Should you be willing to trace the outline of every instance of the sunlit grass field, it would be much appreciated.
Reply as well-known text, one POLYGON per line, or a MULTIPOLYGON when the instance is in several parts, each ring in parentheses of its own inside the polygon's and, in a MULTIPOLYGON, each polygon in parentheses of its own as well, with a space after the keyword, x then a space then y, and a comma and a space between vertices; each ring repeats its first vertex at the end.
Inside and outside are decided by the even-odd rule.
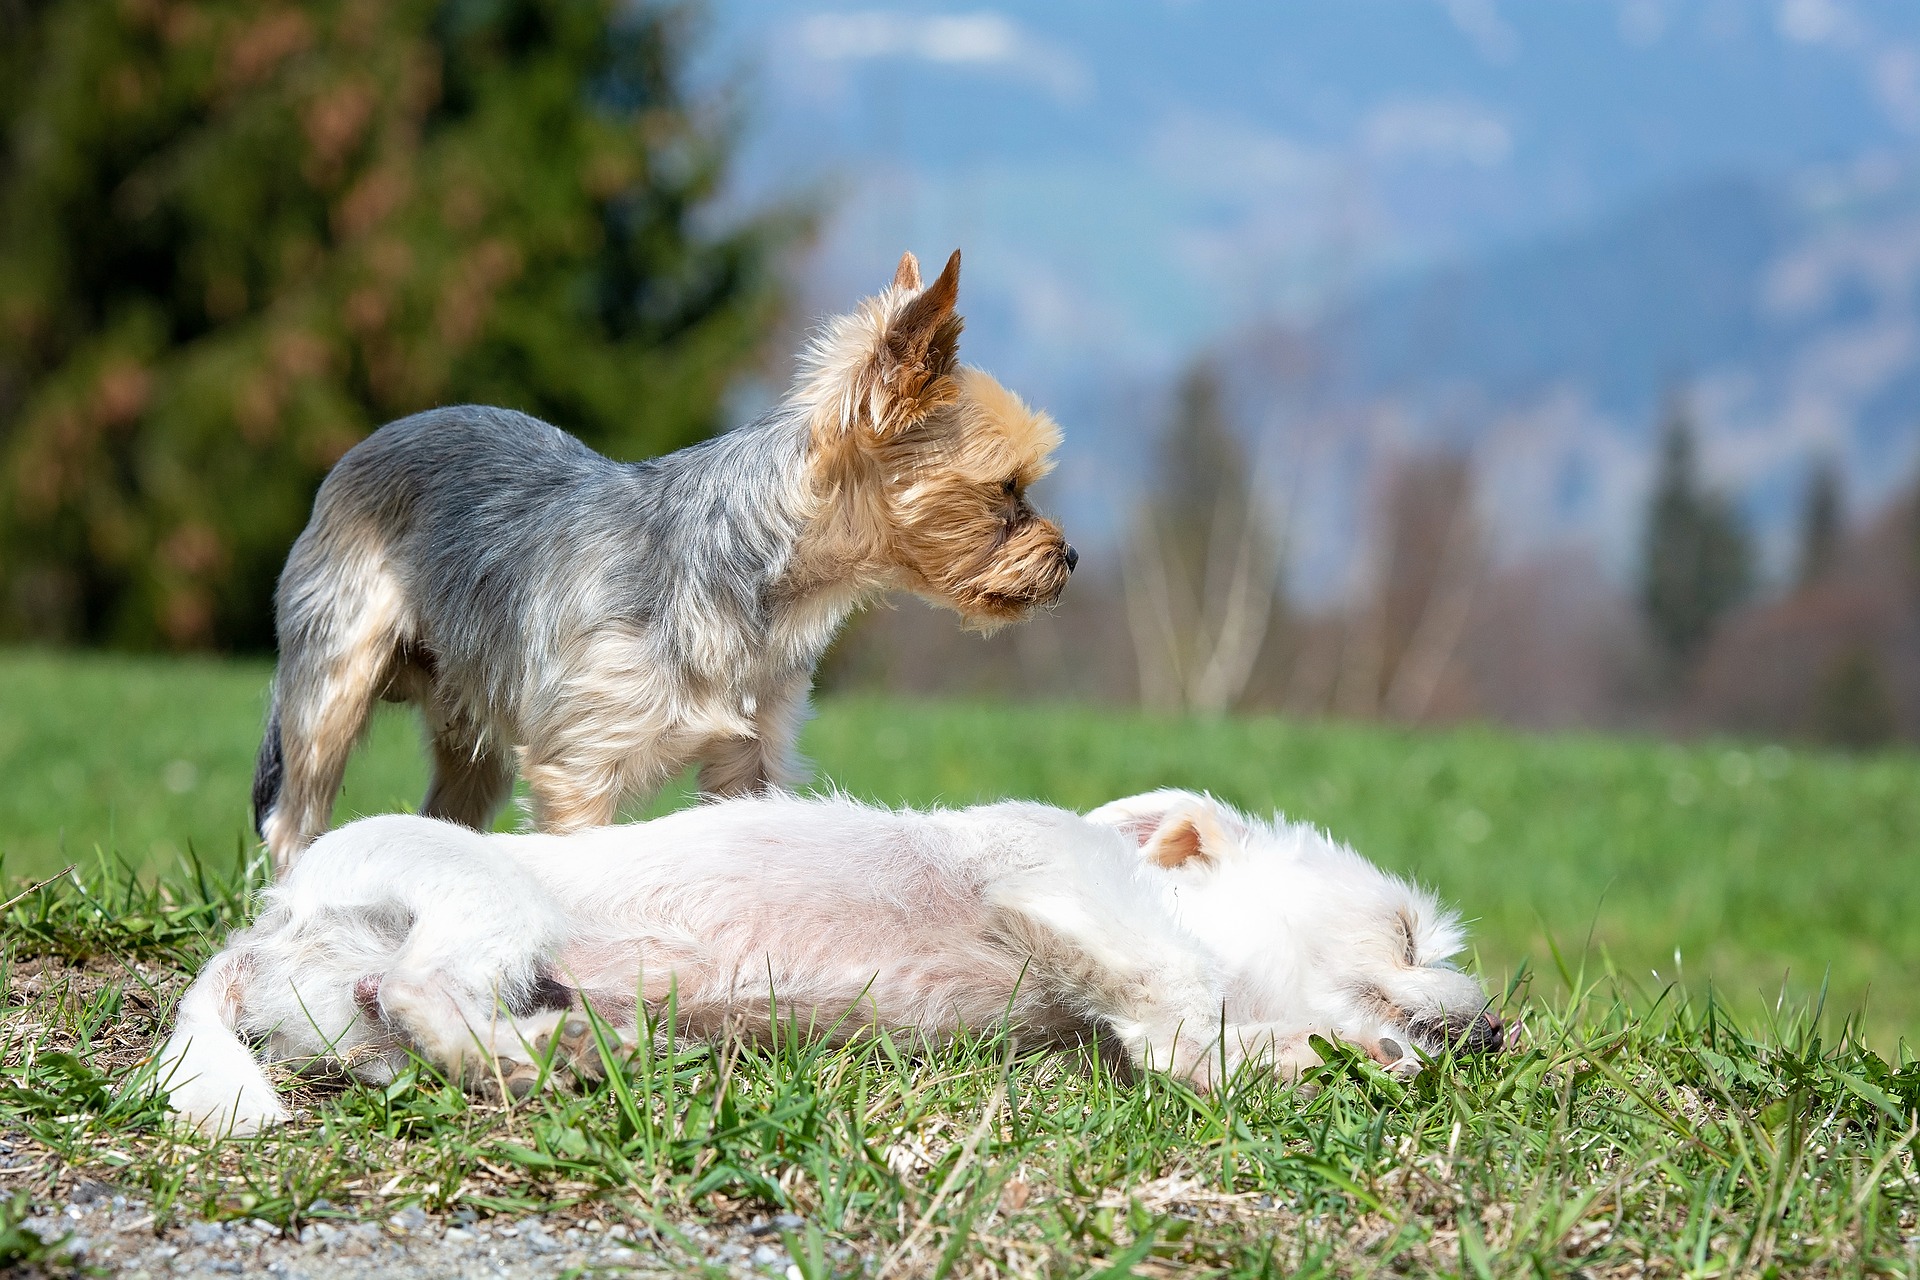
MULTIPOLYGON (((790 1212, 777 1270, 792 1275, 1001 1275, 1920 1276, 1920 1066, 1905 1043, 1920 1026, 1920 761, 1908 753, 1852 758, 1732 742, 1694 746, 1250 720, 1204 722, 1062 706, 977 706, 827 699, 805 742, 826 780, 886 803, 955 803, 1017 795, 1082 806, 1156 786, 1185 785, 1322 823, 1380 862, 1428 881, 1472 919, 1478 965, 1521 1044, 1494 1061, 1437 1063, 1405 1086, 1338 1046, 1299 1090, 1245 1078, 1224 1094, 1200 1097, 1162 1078, 1116 1081, 1094 1061, 1025 1054, 996 1031, 928 1057, 878 1045, 652 1050, 584 1093, 544 1093, 511 1107, 475 1103, 423 1073, 381 1090, 326 1080, 286 1081, 302 1119, 262 1139, 204 1142, 173 1129, 146 1089, 143 1062, 191 968, 247 909, 245 796, 264 703, 265 665, 0 657, 0 903, 72 863, 78 870, 0 910, 0 1204, 11 1186, 56 1209, 83 1175, 145 1196, 159 1225, 200 1217, 260 1219, 287 1227, 417 1207, 448 1220, 544 1212, 552 1223, 638 1232, 633 1262, 655 1274, 729 1263, 687 1230, 790 1212)), ((383 717, 353 768, 339 816, 404 807, 420 796, 425 774, 409 722, 383 717)), ((18 1205, 0 1217, 0 1269, 42 1249, 14 1228, 18 1205)))
MULTIPOLYGON (((1325 826, 1375 860, 1434 886, 1469 918, 1482 967, 1496 976, 1565 956, 1603 957, 1653 992, 1676 979, 1745 1013, 1824 998, 1828 1014, 1861 1014, 1875 1044, 1920 1037, 1920 756, 1906 752, 1856 757, 1731 742, 1679 747, 1650 742, 1529 737, 1483 729, 1418 734, 1370 726, 1273 720, 1172 720, 1070 706, 955 705, 827 698, 803 740, 821 779, 880 803, 928 804, 1023 796, 1082 808, 1159 785, 1201 788, 1255 811, 1278 809, 1325 826)), ((270 671, 264 664, 15 656, 0 659, 0 853, 12 878, 39 876, 104 855, 159 874, 178 869, 185 849, 226 864, 249 842, 245 805, 270 671)), ((338 817, 410 808, 425 791, 425 766, 410 714, 388 708, 350 770, 338 817)), ((659 803, 684 803, 684 787, 659 803)))

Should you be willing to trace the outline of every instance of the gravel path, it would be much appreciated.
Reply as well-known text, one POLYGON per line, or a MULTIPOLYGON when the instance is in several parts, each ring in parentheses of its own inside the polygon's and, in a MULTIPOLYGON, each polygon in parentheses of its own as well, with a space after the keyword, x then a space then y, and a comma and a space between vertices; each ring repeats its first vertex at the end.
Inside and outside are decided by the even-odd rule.
POLYGON ((288 1280, 378 1276, 404 1280, 475 1277, 533 1278, 589 1269, 596 1274, 680 1275, 702 1264, 742 1277, 799 1277, 779 1234, 803 1226, 799 1217, 757 1218, 726 1230, 695 1224, 674 1229, 681 1239, 673 1240, 592 1219, 434 1217, 412 1207, 381 1221, 313 1221, 292 1236, 263 1221, 192 1222, 158 1228, 145 1202, 96 1183, 81 1183, 64 1206, 44 1205, 22 1225, 45 1241, 68 1237, 61 1254, 73 1263, 129 1278, 268 1274, 288 1280))

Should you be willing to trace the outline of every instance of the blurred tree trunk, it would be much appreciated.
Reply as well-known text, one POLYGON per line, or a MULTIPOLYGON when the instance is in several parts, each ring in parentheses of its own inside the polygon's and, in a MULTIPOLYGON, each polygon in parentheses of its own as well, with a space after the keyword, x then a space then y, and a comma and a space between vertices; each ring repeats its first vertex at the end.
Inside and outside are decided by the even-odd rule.
POLYGON ((1279 537, 1261 506, 1260 485, 1240 440, 1225 419, 1218 373, 1196 364, 1178 388, 1174 413, 1158 445, 1157 483, 1131 533, 1126 554, 1126 609, 1139 669, 1142 702, 1151 707, 1220 713, 1239 704, 1281 606, 1279 537))
POLYGON ((1392 468, 1370 538, 1365 577, 1343 633, 1343 645, 1333 705, 1341 714, 1418 721, 1428 716, 1469 621, 1476 586, 1485 568, 1470 460, 1442 452, 1405 459, 1392 468))

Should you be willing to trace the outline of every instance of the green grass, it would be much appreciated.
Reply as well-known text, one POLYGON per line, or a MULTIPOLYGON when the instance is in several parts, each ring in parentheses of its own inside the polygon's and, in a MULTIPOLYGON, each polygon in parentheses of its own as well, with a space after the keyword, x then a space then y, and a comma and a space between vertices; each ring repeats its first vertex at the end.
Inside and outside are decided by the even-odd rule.
MULTIPOLYGON (((1377 861, 1429 882, 1468 916, 1483 965, 1494 973, 1551 961, 1551 946, 1600 954, 1650 986, 1677 979, 1744 1015, 1825 995, 1828 1010, 1863 1015, 1868 1039, 1885 1048, 1920 1031, 1920 757, 1904 752, 1862 758, 1722 743, 1691 747, 1591 738, 1533 738, 1481 729, 1423 735, 1364 725, 1176 720, 1066 706, 1015 707, 828 700, 803 741, 822 775, 858 795, 890 803, 968 802, 1019 795, 1083 808, 1158 785, 1196 786, 1258 811, 1276 808, 1325 826, 1377 861)), ((15 879, 48 874, 105 850, 141 869, 173 871, 187 848, 226 861, 247 841, 246 796, 265 703, 266 665, 14 656, 0 665, 0 856, 15 879)), ((424 793, 425 765, 409 715, 389 709, 353 761, 338 816, 406 809, 424 793)))
MULTIPOLYGON (((1920 1023, 1911 981, 1920 970, 1920 762, 1905 754, 1853 760, 1721 744, 1681 749, 1656 744, 1247 721, 1202 723, 1087 710, 830 701, 806 738, 823 773, 861 796, 916 802, 1024 794, 1082 806, 1153 785, 1186 785, 1323 822, 1382 863, 1416 872, 1473 916, 1481 967, 1524 1032, 1524 1048, 1490 1064, 1443 1064, 1403 1087, 1343 1052, 1301 1092, 1246 1081, 1223 1097, 1197 1097, 1160 1078, 1126 1086, 1076 1059, 1019 1057, 994 1034, 927 1059, 904 1059, 883 1043, 829 1051, 793 1042, 727 1056, 688 1044, 642 1060, 585 1094, 549 1094, 509 1109, 472 1103, 424 1075, 384 1091, 320 1081, 297 1086, 308 1119, 263 1140, 204 1143, 174 1131, 140 1090, 140 1064, 191 967, 245 908, 244 800, 265 668, 14 657, 0 665, 0 842, 12 880, 84 867, 6 910, 0 965, 0 1129, 53 1170, 80 1170, 145 1190, 165 1212, 301 1221, 317 1213, 537 1209, 665 1225, 787 1207, 809 1222, 789 1245, 807 1274, 828 1273, 839 1241, 898 1274, 1123 1274, 1920 1275, 1920 1177, 1914 1151, 1920 1069, 1901 1040, 1920 1023), (1851 1015, 1870 991, 1871 1049, 1851 1015), (1832 971, 1822 1017, 1806 1008, 1832 971)), ((424 778, 408 725, 384 720, 356 766, 343 807, 371 812, 417 799, 424 778)))

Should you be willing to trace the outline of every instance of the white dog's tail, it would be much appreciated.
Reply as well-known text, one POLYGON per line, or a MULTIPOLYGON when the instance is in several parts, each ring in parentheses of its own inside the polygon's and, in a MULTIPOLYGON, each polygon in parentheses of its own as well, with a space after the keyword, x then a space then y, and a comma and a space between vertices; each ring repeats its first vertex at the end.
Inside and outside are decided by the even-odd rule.
POLYGON ((209 1137, 229 1133, 245 1135, 288 1120, 289 1114, 252 1052, 237 1034, 248 964, 243 954, 228 949, 209 962, 181 1000, 173 1032, 160 1053, 156 1076, 157 1086, 169 1095, 169 1105, 209 1137))

